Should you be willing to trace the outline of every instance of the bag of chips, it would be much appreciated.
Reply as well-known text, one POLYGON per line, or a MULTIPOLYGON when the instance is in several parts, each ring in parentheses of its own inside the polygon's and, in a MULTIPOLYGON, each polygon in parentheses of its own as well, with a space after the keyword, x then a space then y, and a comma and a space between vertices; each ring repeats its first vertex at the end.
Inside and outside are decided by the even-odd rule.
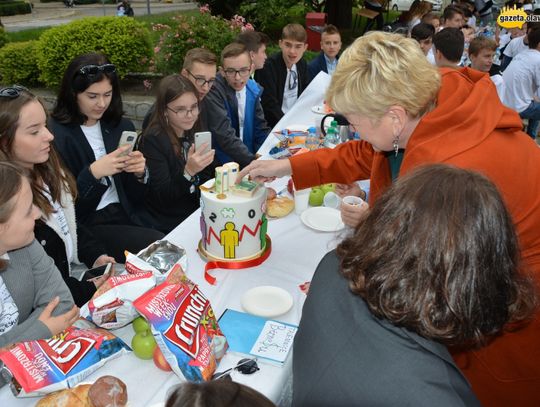
POLYGON ((11 387, 14 394, 19 397, 39 396, 63 389, 73 387, 108 361, 130 351, 129 347, 120 339, 108 331, 98 328, 78 328, 73 326, 49 339, 24 342, 0 351, 0 358, 10 371, 13 376, 11 387))
POLYGON ((195 381, 210 380, 219 362, 225 353, 228 347, 226 339, 219 327, 209 301, 194 283, 185 276, 179 265, 176 265, 164 282, 148 292, 134 302, 135 308, 147 319, 151 326, 153 334, 160 349, 173 370, 180 378, 195 381))

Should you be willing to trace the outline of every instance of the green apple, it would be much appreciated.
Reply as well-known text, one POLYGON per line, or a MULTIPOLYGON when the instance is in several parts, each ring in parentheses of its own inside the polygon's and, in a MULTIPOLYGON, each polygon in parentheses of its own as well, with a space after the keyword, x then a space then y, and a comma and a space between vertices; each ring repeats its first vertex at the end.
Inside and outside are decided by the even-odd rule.
POLYGON ((325 195, 328 192, 334 192, 335 190, 335 184, 333 183, 328 183, 330 184, 325 184, 321 185, 321 188, 323 191, 325 195))
POLYGON ((136 356, 142 359, 146 359, 148 360, 153 358, 154 349, 156 348, 157 344, 151 332, 149 331, 143 331, 145 332, 140 332, 134 335, 131 342, 131 346, 136 356))
POLYGON ((146 319, 141 316, 139 316, 133 321, 132 326, 135 333, 143 332, 151 330, 150 326, 146 319))
POLYGON ((311 189, 309 197, 309 204, 312 206, 321 206, 323 202, 324 194, 323 190, 319 187, 315 187, 311 189))

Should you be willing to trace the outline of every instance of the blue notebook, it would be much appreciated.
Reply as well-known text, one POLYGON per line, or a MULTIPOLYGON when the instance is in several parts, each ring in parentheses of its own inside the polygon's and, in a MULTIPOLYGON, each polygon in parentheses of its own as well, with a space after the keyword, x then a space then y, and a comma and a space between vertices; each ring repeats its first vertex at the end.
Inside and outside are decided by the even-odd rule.
POLYGON ((247 354, 277 362, 282 364, 286 359, 292 346, 295 334, 298 328, 297 326, 256 316, 227 308, 218 321, 220 328, 226 337, 231 351, 247 354))

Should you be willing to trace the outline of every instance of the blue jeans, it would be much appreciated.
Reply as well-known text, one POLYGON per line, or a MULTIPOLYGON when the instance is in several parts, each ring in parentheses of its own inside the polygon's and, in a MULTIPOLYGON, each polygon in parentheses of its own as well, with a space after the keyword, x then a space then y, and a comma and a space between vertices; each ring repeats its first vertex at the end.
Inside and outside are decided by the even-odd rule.
POLYGON ((538 127, 540 123, 540 103, 532 101, 530 105, 523 111, 519 113, 520 117, 528 119, 528 124, 526 132, 535 141, 538 130, 538 127))

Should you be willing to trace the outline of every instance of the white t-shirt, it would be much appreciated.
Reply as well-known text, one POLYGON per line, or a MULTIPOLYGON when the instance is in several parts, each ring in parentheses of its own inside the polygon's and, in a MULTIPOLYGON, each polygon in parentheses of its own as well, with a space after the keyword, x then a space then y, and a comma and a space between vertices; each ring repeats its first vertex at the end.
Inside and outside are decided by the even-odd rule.
POLYGON ((502 75, 498 74, 496 75, 490 76, 490 78, 496 87, 498 96, 499 96, 500 101, 504 103, 503 99, 504 97, 505 90, 505 86, 504 81, 502 75))
POLYGON ((529 49, 528 45, 524 43, 525 36, 521 36, 513 39, 509 42, 503 53, 505 55, 511 58, 513 58, 521 52, 527 49, 529 49))
POLYGON ((428 52, 428 54, 426 56, 428 60, 432 65, 436 65, 435 57, 434 55, 433 46, 428 52))
POLYGON ((298 76, 297 69, 295 64, 288 70, 284 88, 283 100, 281 108, 284 114, 288 112, 292 107, 295 103, 298 98, 298 76))
MULTIPOLYGON (((82 130, 94 153, 96 160, 97 160, 107 154, 104 144, 99 121, 94 126, 87 126, 81 125, 82 130)), ((112 177, 109 177, 110 185, 103 195, 96 209, 96 210, 100 210, 113 203, 119 203, 119 197, 112 177)), ((103 184, 108 185, 105 177, 100 180, 103 184)))
POLYGON ((503 80, 505 85, 505 89, 503 103, 509 107, 515 110, 519 113, 525 110, 531 103, 535 94, 538 90, 540 83, 540 51, 533 49, 527 49, 516 55, 503 73, 503 80))
MULTIPOLYGON (((18 324, 18 315, 19 317, 18 309, 2 278, 1 273, 0 274, 0 335, 8 331, 18 324)), ((0 256, 1 259, 5 260, 9 260, 9 256, 6 252, 4 255, 0 256)))
POLYGON ((51 204, 54 210, 52 214, 56 224, 58 225, 62 234, 61 238, 63 241, 65 246, 67 259, 69 263, 73 263, 75 261, 74 256, 74 246, 71 234, 69 228, 66 216, 63 208, 60 203, 52 200, 48 186, 44 183, 44 193, 47 198, 51 204))
POLYGON ((238 105, 238 113, 240 138, 243 142, 244 124, 245 113, 246 97, 246 87, 244 87, 241 91, 237 91, 236 94, 238 105))

